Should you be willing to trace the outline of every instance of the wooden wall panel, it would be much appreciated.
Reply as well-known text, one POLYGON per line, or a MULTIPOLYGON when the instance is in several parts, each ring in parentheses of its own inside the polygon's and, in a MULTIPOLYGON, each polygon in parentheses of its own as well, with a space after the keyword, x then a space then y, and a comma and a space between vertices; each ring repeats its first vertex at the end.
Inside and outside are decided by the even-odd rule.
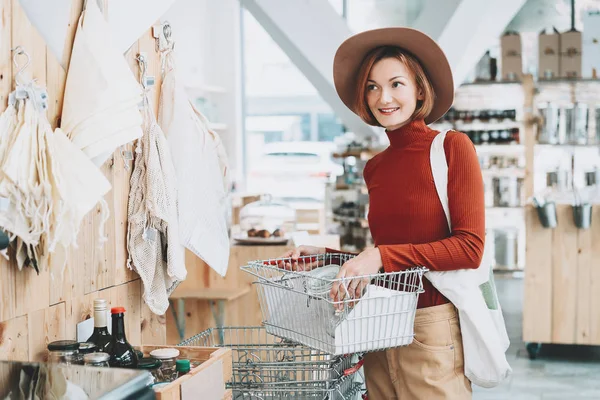
MULTIPOLYGON (((31 64, 19 75, 26 79, 34 78, 41 85, 46 85, 46 49, 43 41, 35 29, 29 22, 18 0, 12 0, 12 40, 11 44, 12 48, 21 45, 30 56, 31 64)), ((16 316, 24 315, 29 312, 49 307, 49 273, 47 269, 41 270, 38 276, 31 268, 16 274, 15 285, 16 289, 15 294, 16 316)), ((27 56, 19 55, 17 61, 20 67, 26 65, 27 56)), ((14 68, 12 76, 14 82, 18 71, 14 68)))
POLYGON ((599 345, 600 343, 600 208, 596 205, 593 213, 591 233, 592 233, 592 245, 590 261, 591 260, 589 280, 589 298, 580 300, 587 301, 589 306, 588 314, 590 320, 589 324, 590 334, 589 343, 599 345))
MULTIPOLYGON (((0 111, 4 111, 6 108, 9 94, 12 86, 12 71, 11 44, 12 17, 11 13, 12 7, 12 0, 0 0, 0 111)), ((11 319, 15 317, 15 306, 14 302, 15 294, 15 268, 2 268, 0 265, 0 296, 0 322, 11 319)), ((3 262, 4 266, 8 264, 3 262)))
POLYGON ((142 301, 141 304, 141 309, 142 317, 140 325, 142 338, 141 339, 143 344, 163 344, 167 343, 167 315, 171 313, 170 308, 165 315, 157 315, 151 312, 148 306, 142 301))
POLYGON ((579 344, 591 344, 591 327, 592 317, 591 313, 592 305, 590 301, 591 294, 592 262, 593 264, 592 253, 593 248, 592 243, 593 232, 590 228, 586 230, 578 230, 577 256, 576 269, 576 294, 575 298, 576 302, 576 338, 575 342, 579 344))
POLYGON ((527 256, 523 321, 523 341, 528 342, 595 345, 600 345, 600 212, 594 210, 591 228, 587 230, 577 229, 573 222, 572 207, 568 205, 557 205, 558 226, 554 229, 542 229, 533 208, 527 206, 527 256))
POLYGON ((553 231, 552 256, 552 311, 552 343, 574 343, 576 338, 577 292, 577 229, 573 222, 571 206, 558 206, 557 213, 559 224, 553 231))
POLYGON ((523 340, 534 342, 550 342, 552 338, 552 254, 550 250, 552 246, 552 230, 543 228, 540 223, 535 209, 527 205, 525 213, 527 227, 526 240, 526 257, 524 303, 523 308, 523 340))
POLYGON ((100 297, 99 292, 94 292, 80 297, 72 297, 65 301, 66 338, 72 339, 76 339, 76 324, 93 317, 93 300, 100 297))
POLYGON ((66 338, 66 314, 65 303, 60 303, 46 309, 33 312, 28 315, 28 335, 29 361, 47 361, 47 346, 50 342, 66 338))
POLYGON ((8 321, 0 322, 0 359, 5 360, 29 361, 28 342, 28 335, 27 316, 20 317, 14 318, 8 321))
MULTIPOLYGON (((98 247, 100 213, 98 207, 90 212, 81 225, 77 248, 70 249, 64 256, 67 261, 63 272, 59 254, 51 258, 48 267, 38 275, 30 269, 19 272, 14 264, 0 259, 0 359, 41 360, 44 356, 47 343, 55 339, 76 339, 76 324, 93 316, 93 300, 99 297, 107 298, 110 306, 124 306, 126 310, 126 334, 133 344, 164 344, 166 340, 166 317, 153 315, 141 300, 142 285, 137 274, 127 268, 126 234, 127 228, 127 204, 132 163, 126 165, 119 148, 112 157, 102 168, 114 188, 105 197, 112 213, 103 231, 109 236, 103 247, 98 247)), ((14 73, 12 66, 11 48, 21 44, 33 59, 24 76, 35 77, 40 85, 46 85, 49 96, 48 118, 53 128, 60 125, 66 75, 59 61, 46 47, 44 41, 31 25, 17 0, 0 0, 0 111, 5 110, 8 94, 12 90, 14 73)), ((138 66, 135 58, 141 45, 147 51, 152 71, 157 71, 160 65, 150 29, 132 47, 126 57, 134 75, 138 77, 138 66)), ((77 25, 83 6, 83 0, 72 0, 70 19, 63 62, 68 63, 77 25)), ((153 89, 159 94, 160 85, 153 89)), ((25 62, 25 58, 20 58, 18 62, 25 62)), ((131 144, 124 148, 132 150, 131 144)))
POLYGON ((0 322, 12 319, 12 318, 16 317, 17 306, 16 308, 16 280, 17 282, 16 276, 19 272, 15 262, 11 262, 0 260, 0 322))
POLYGON ((12 85, 12 69, 11 46, 12 17, 11 13, 12 9, 12 0, 0 0, 0 112, 2 112, 6 109, 8 98, 12 85))

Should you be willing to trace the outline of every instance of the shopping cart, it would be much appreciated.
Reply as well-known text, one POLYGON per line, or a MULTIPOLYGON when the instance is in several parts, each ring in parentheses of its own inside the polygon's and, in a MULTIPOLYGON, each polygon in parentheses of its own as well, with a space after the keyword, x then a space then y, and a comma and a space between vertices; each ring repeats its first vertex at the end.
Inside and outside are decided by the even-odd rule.
POLYGON ((227 386, 232 389, 235 399, 277 399, 282 398, 346 400, 354 400, 359 398, 361 393, 361 385, 356 383, 352 375, 357 370, 353 367, 352 356, 335 356, 275 337, 267 333, 265 327, 225 327, 209 329, 182 342, 179 346, 190 346, 227 347, 232 349, 232 379, 227 386))
POLYGON ((349 254, 334 253, 299 257, 297 261, 287 258, 281 258, 248 262, 242 269, 256 277, 264 324, 268 333, 335 355, 367 352, 412 344, 414 332, 414 321, 418 297, 423 291, 423 276, 427 269, 419 267, 400 272, 384 273, 348 278, 335 278, 341 265, 355 256, 349 254), (342 299, 337 301, 331 299, 329 293, 333 285, 339 286, 342 299), (358 281, 358 296, 353 289, 358 281))

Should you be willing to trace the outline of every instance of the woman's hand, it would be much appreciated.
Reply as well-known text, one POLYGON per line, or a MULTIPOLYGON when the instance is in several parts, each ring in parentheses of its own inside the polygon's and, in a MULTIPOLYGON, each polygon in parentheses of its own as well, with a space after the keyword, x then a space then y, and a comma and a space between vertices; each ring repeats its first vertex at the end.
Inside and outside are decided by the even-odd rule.
MULTIPOLYGON (((353 278, 357 276, 377 274, 383 265, 380 252, 378 248, 370 248, 365 250, 358 255, 343 264, 336 278, 344 278, 344 280, 333 285, 329 295, 334 302, 341 302, 348 295, 354 298, 360 297, 364 288, 370 283, 370 279, 366 277, 358 279, 353 278), (346 290, 345 285, 348 285, 346 290)), ((340 310, 343 309, 343 303, 338 303, 335 307, 340 310)))
POLYGON ((306 246, 300 246, 283 254, 280 258, 287 258, 291 259, 284 262, 279 262, 277 267, 291 271, 309 271, 319 266, 319 261, 310 257, 303 258, 299 260, 300 257, 317 255, 326 253, 326 249, 324 247, 306 246))

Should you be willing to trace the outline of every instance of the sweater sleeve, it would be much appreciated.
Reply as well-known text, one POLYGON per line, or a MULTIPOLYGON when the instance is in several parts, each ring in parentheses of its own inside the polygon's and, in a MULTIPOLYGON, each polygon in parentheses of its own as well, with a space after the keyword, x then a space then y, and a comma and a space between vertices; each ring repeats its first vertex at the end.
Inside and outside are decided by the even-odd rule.
POLYGON ((384 269, 388 272, 397 271, 416 266, 425 266, 431 270, 442 271, 465 269, 475 269, 479 267, 483 256, 485 235, 485 210, 483 181, 478 159, 474 146, 468 137, 461 133, 449 133, 445 140, 444 147, 448 165, 448 197, 452 231, 447 239, 421 244, 402 244, 382 245, 378 246, 381 254, 384 269))

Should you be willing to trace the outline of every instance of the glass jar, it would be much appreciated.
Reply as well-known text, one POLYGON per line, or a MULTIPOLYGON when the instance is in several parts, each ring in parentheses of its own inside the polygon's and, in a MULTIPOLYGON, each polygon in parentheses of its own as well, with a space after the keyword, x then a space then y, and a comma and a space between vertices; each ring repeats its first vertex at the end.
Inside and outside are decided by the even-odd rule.
POLYGON ((176 360, 176 365, 177 377, 180 377, 190 372, 191 366, 190 360, 186 359, 178 359, 180 360, 176 360))
POLYGON ((79 342, 79 347, 78 352, 79 350, 78 359, 78 364, 83 365, 84 365, 84 357, 86 354, 90 354, 96 352, 97 347, 94 343, 88 342, 81 342, 80 344, 79 342))
POLYGON ((144 357, 139 359, 138 364, 138 369, 145 370, 150 373, 150 378, 147 384, 148 386, 152 386, 153 384, 161 381, 162 377, 160 370, 162 365, 161 361, 155 358, 151 357, 144 357))
POLYGON ((109 363, 110 355, 106 353, 102 352, 94 352, 92 353, 88 353, 83 356, 84 365, 88 366, 101 367, 109 367, 109 363))
MULTIPOLYGON (((263 195, 259 201, 249 203, 240 210, 240 227, 242 234, 250 238, 260 238, 264 239, 273 238, 285 238, 287 233, 295 231, 296 213, 294 209, 284 204, 273 201, 271 195, 263 195)), ((299 187, 299 192, 303 189, 299 187)))
POLYGON ((178 349, 172 348, 162 348, 153 350, 150 354, 151 357, 160 361, 161 363, 158 374, 160 382, 169 382, 174 380, 177 378, 176 365, 176 360, 180 353, 178 349))
POLYGON ((79 342, 72 340, 61 340, 49 343, 47 347, 49 352, 48 357, 48 362, 53 363, 73 364, 77 364, 79 359, 79 342))

